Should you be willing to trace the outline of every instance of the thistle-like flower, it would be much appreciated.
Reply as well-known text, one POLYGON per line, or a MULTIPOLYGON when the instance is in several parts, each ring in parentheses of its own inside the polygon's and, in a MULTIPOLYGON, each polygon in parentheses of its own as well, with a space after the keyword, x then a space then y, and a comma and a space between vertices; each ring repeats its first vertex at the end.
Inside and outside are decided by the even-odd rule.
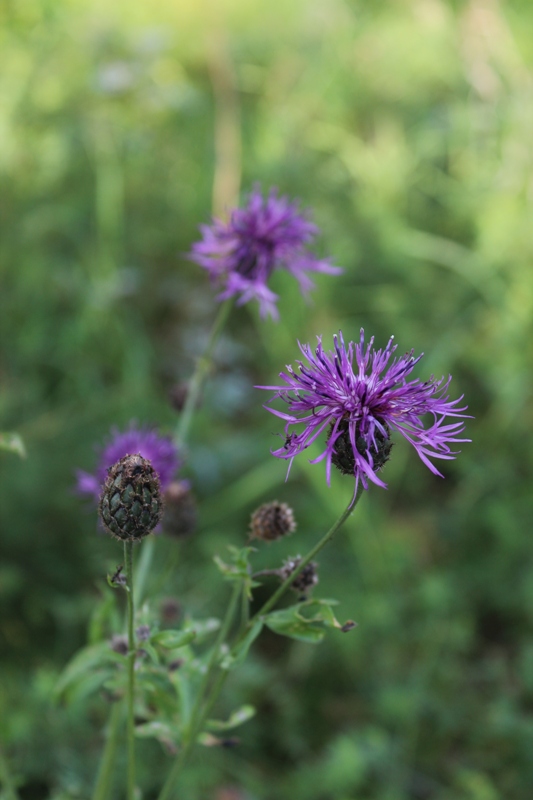
POLYGON ((162 437, 153 430, 146 428, 137 428, 133 424, 125 431, 121 432, 117 429, 113 429, 110 441, 106 445, 100 452, 98 466, 94 474, 77 469, 77 490, 79 494, 86 495, 94 499, 96 504, 99 500, 102 486, 106 479, 108 469, 123 457, 130 454, 139 454, 144 458, 150 461, 159 478, 162 492, 166 490, 172 481, 180 463, 176 448, 170 437, 162 437))
POLYGON ((228 222, 216 220, 209 226, 205 225, 200 228, 203 238, 192 246, 189 258, 209 272, 212 282, 224 288, 218 299, 223 300, 237 295, 239 306, 251 300, 258 300, 262 318, 269 315, 276 320, 279 316, 276 304, 278 296, 268 288, 268 281, 273 269, 284 268, 298 280, 303 293, 307 293, 314 285, 307 272, 339 274, 342 270, 308 252, 307 247, 318 233, 317 227, 299 209, 298 204, 272 190, 265 200, 256 187, 250 194, 245 207, 234 209, 228 222))
POLYGON ((131 454, 120 459, 109 470, 103 486, 99 504, 100 517, 106 530, 116 538, 126 541, 139 541, 154 530, 161 518, 162 506, 159 478, 149 461, 138 454, 131 454))
POLYGON ((289 460, 289 469, 294 457, 309 447, 322 433, 326 433, 326 448, 310 463, 317 463, 325 459, 328 485, 332 464, 342 472, 355 476, 355 492, 361 482, 364 489, 368 489, 368 480, 386 489, 378 473, 388 459, 392 445, 391 434, 396 430, 413 446, 423 462, 434 474, 443 477, 429 458, 452 459, 458 454, 450 449, 450 443, 471 441, 457 437, 465 429, 462 420, 445 424, 448 418, 466 418, 466 406, 458 407, 462 397, 450 402, 447 392, 451 378, 437 380, 433 377, 424 382, 406 379, 422 356, 414 357, 413 351, 390 360, 397 348, 392 336, 384 350, 373 350, 373 338, 366 347, 362 328, 359 343, 350 342, 346 348, 342 334, 334 337, 334 351, 325 352, 320 337, 315 351, 308 345, 298 345, 307 363, 297 360, 298 372, 290 366, 280 375, 285 385, 256 387, 276 392, 272 400, 279 398, 288 404, 288 413, 264 406, 272 413, 285 421, 285 444, 272 453, 277 457, 289 460), (302 432, 291 431, 291 426, 304 424, 302 432), (433 418, 426 428, 422 419, 426 414, 433 418))

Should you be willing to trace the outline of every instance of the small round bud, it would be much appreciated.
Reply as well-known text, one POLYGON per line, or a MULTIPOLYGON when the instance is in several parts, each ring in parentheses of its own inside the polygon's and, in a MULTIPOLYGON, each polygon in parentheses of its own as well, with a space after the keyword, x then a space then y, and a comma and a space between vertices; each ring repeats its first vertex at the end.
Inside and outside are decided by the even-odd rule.
MULTIPOLYGON (((338 427, 341 432, 335 442, 335 447, 332 456, 332 463, 341 473, 353 476, 356 471, 356 464, 354 451, 351 443, 349 429, 349 419, 343 419, 338 427)), ((375 436, 376 445, 368 447, 367 442, 363 436, 356 436, 356 449, 360 455, 367 456, 368 450, 372 456, 374 470, 379 472, 389 459, 393 443, 389 436, 384 436, 380 431, 376 431, 375 436)), ((331 436, 333 429, 333 423, 329 431, 328 441, 331 436)), ((389 430, 384 423, 385 429, 389 430)))
POLYGON ((160 612, 162 622, 166 624, 172 624, 178 621, 182 614, 182 609, 178 600, 173 597, 168 597, 161 601, 160 612))
POLYGON ((114 634, 110 642, 110 646, 113 651, 122 655, 127 655, 128 651, 128 640, 127 636, 119 634, 114 634))
POLYGON ((254 511, 251 517, 251 522, 250 526, 251 530, 250 539, 256 538, 265 541, 274 541, 293 532, 297 528, 292 509, 285 503, 281 503, 277 501, 272 501, 261 506, 254 511))
POLYGON ((187 536, 194 532, 197 524, 197 509, 195 500, 188 481, 184 480, 180 481, 173 481, 167 488, 164 494, 164 503, 165 507, 162 524, 164 533, 176 538, 182 538, 187 536))
POLYGON ((127 455, 115 463, 108 471, 100 499, 99 510, 102 521, 107 531, 120 540, 139 541, 154 529, 161 518, 162 508, 159 477, 148 460, 143 458, 139 453, 135 455, 127 455))
MULTIPOLYGON (((309 591, 318 583, 317 564, 314 562, 310 562, 304 568, 300 574, 296 578, 291 585, 292 589, 301 594, 305 594, 309 591)), ((280 573, 281 580, 287 580, 296 570, 303 559, 299 556, 287 559, 284 563, 280 573)))
POLYGON ((150 637, 150 633, 151 633, 149 625, 140 625, 136 630, 136 637, 139 642, 147 641, 150 637))

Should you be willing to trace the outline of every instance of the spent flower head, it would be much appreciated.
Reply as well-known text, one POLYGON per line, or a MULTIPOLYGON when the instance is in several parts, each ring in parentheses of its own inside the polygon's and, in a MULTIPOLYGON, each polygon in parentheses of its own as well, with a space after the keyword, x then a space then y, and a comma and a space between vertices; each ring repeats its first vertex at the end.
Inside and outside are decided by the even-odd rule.
POLYGON ((412 351, 393 359, 397 347, 391 338, 383 350, 373 348, 374 337, 365 347, 363 328, 358 343, 351 342, 346 346, 341 332, 334 338, 334 351, 324 351, 321 336, 314 351, 308 344, 298 345, 306 361, 297 361, 297 370, 289 365, 280 375, 284 384, 256 387, 276 392, 272 400, 279 398, 288 404, 287 412, 264 406, 272 413, 285 421, 286 443, 272 454, 289 462, 308 447, 324 432, 326 436, 325 450, 310 463, 326 460, 327 481, 329 485, 332 463, 344 473, 355 476, 355 492, 360 483, 367 490, 369 481, 386 488, 378 473, 388 459, 392 445, 391 434, 396 430, 413 446, 423 462, 434 474, 442 476, 430 458, 451 460, 458 454, 450 449, 450 443, 471 441, 457 437, 465 429, 462 421, 448 422, 448 418, 466 418, 466 406, 458 407, 462 397, 450 401, 447 392, 451 378, 437 380, 432 376, 426 381, 406 379, 423 355, 415 357, 412 351), (291 431, 292 425, 304 425, 300 432, 291 431), (431 418, 426 428, 422 418, 427 416, 431 418))
POLYGON ((212 282, 224 288, 218 299, 223 300, 237 295, 239 305, 255 299, 259 302, 261 317, 271 316, 276 320, 279 315, 276 304, 278 297, 267 285, 273 269, 284 268, 298 280, 303 293, 307 293, 314 285, 307 272, 338 274, 343 271, 326 260, 319 259, 307 250, 319 231, 306 214, 301 212, 297 203, 284 196, 279 196, 274 188, 265 199, 257 186, 250 194, 245 207, 233 209, 229 222, 214 219, 211 225, 201 226, 202 239, 193 245, 189 255, 190 259, 208 271, 212 282))
POLYGON ((102 486, 106 479, 109 468, 126 455, 137 454, 150 461, 159 478, 162 492, 167 489, 180 465, 180 461, 177 450, 170 437, 161 436, 155 431, 149 428, 138 428, 132 423, 128 429, 122 432, 115 428, 111 432, 111 437, 107 444, 100 450, 97 469, 94 473, 89 473, 82 470, 77 470, 77 489, 78 493, 92 497, 96 504, 99 500, 102 486))

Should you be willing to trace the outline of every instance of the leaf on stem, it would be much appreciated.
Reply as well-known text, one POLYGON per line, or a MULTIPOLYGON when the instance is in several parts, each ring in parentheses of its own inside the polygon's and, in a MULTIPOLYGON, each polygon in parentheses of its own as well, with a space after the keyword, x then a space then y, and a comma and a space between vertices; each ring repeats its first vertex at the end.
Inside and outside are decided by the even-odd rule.
POLYGON ((252 644, 258 636, 262 629, 263 625, 263 620, 257 619, 246 634, 223 659, 221 663, 222 669, 231 670, 243 663, 252 644))
POLYGON ((226 563, 218 556, 214 557, 215 562, 225 579, 234 582, 242 583, 244 589, 248 598, 252 600, 252 589, 260 584, 253 580, 251 566, 249 562, 249 557, 250 553, 255 552, 255 548, 247 547, 240 549, 233 546, 228 546, 231 556, 231 563, 226 563))
POLYGON ((339 623, 332 610, 332 606, 338 604, 333 600, 309 600, 278 611, 271 612, 264 617, 264 623, 274 632, 301 641, 309 643, 318 643, 324 638, 327 628, 334 628, 346 632, 357 625, 351 620, 344 624, 339 623))
POLYGON ((232 713, 228 720, 224 721, 220 720, 206 720, 206 727, 214 731, 221 731, 233 729, 246 722, 254 716, 256 712, 255 708, 250 705, 244 705, 232 713))
POLYGON ((187 630, 183 631, 173 630, 165 630, 154 634, 151 638, 152 643, 168 649, 176 649, 184 646, 195 640, 197 635, 195 630, 187 630))
POLYGON ((54 697, 56 701, 60 700, 66 691, 70 690, 90 676, 94 688, 98 688, 109 676, 109 666, 115 664, 125 665, 126 657, 112 650, 108 642, 103 642, 96 645, 91 645, 78 652, 68 664, 59 678, 54 691, 54 697), (97 679, 96 674, 101 676, 101 680, 97 679))

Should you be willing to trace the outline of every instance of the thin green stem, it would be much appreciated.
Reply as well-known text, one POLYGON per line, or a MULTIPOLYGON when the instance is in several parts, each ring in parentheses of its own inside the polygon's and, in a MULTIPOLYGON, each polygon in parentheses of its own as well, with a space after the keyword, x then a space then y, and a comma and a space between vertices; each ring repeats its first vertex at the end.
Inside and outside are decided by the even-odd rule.
POLYGON ((135 800, 135 738, 134 723, 135 663, 134 616, 133 558, 133 541, 125 541, 124 546, 124 552, 127 580, 127 610, 128 632, 128 672, 127 695, 127 747, 128 753, 127 776, 127 800, 135 800))
POLYGON ((167 800, 171 797, 178 778, 190 752, 193 748, 198 734, 205 718, 205 713, 202 709, 206 693, 219 660, 221 648, 230 630, 241 593, 241 585, 236 583, 228 606, 224 620, 212 649, 209 660, 192 709, 190 719, 184 734, 184 740, 183 745, 159 796, 157 800, 167 800))
POLYGON ((174 438, 177 446, 181 448, 185 445, 193 415, 202 389, 203 384, 211 366, 213 353, 220 334, 226 322, 233 304, 233 300, 227 300, 221 304, 214 322, 205 351, 199 358, 194 372, 189 384, 186 400, 177 425, 174 438))
POLYGON ((113 783, 114 765, 120 733, 120 726, 122 718, 122 702, 114 702, 112 708, 109 720, 105 746, 102 755, 95 787, 91 800, 107 800, 111 792, 113 783))
POLYGON ((134 605, 138 608, 142 603, 145 585, 150 569, 153 557, 155 546, 155 537, 152 534, 143 540, 143 545, 141 555, 138 561, 135 577, 135 586, 134 605))

